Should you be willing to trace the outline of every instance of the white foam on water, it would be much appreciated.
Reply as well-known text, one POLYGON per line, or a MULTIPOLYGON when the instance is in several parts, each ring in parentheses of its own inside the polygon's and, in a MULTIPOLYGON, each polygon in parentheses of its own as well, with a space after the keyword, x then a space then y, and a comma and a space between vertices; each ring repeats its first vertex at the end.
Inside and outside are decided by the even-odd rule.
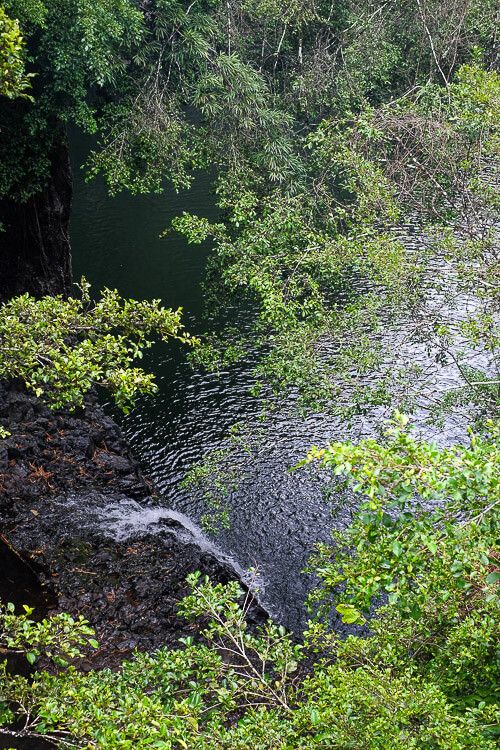
POLYGON ((159 535, 164 534, 173 535, 184 544, 193 544, 233 570, 235 575, 247 586, 267 612, 273 616, 269 605, 263 601, 265 588, 264 581, 256 568, 244 569, 235 558, 225 552, 208 537, 199 526, 183 513, 163 506, 145 505, 126 497, 110 501, 106 496, 94 491, 84 497, 75 493, 54 501, 55 505, 63 506, 66 510, 70 507, 75 510, 72 515, 73 521, 81 529, 93 529, 97 527, 108 537, 117 542, 123 542, 136 539, 145 534, 159 535), (174 524, 162 524, 163 520, 174 524))
MULTIPOLYGON (((231 567, 235 573, 249 588, 258 598, 261 603, 264 592, 264 583, 256 570, 245 570, 236 559, 224 552, 211 540, 207 537, 199 526, 183 513, 164 507, 144 506, 129 498, 125 498, 94 509, 98 522, 105 533, 118 542, 135 539, 144 534, 158 534, 165 533, 174 534, 181 542, 195 544, 204 552, 212 554, 215 558, 231 567), (177 525, 163 525, 162 521, 173 521, 177 525)), ((264 605, 269 612, 268 606, 264 605)))

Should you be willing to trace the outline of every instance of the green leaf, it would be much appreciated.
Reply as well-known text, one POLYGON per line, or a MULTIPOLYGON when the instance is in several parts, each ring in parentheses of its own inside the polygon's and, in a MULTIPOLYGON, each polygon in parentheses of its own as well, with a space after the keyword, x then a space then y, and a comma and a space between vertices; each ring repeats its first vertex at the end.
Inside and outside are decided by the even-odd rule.
POLYGON ((340 604, 335 607, 337 611, 342 617, 342 621, 347 624, 362 623, 364 622, 364 618, 358 610, 354 606, 347 604, 340 604))
POLYGON ((500 579, 500 571, 493 571, 488 574, 486 578, 486 582, 489 586, 490 585, 497 583, 500 579))
POLYGON ((400 542, 396 540, 392 543, 392 544, 391 548, 393 553, 396 557, 400 556, 403 550, 403 548, 400 542))
POLYGON ((318 724, 320 720, 320 714, 318 710, 314 708, 310 710, 310 717, 312 725, 314 726, 318 724))

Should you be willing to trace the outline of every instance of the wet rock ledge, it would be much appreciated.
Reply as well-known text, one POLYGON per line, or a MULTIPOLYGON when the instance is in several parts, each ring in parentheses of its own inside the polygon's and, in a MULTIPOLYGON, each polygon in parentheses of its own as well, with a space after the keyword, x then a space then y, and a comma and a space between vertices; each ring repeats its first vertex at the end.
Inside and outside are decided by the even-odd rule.
MULTIPOLYGON (((231 565, 196 543, 176 521, 163 519, 153 535, 146 525, 128 537, 115 534, 114 511, 129 504, 140 510, 155 506, 155 491, 142 474, 117 426, 90 396, 80 413, 52 412, 39 400, 26 393, 21 384, 0 384, 0 424, 11 432, 11 436, 0 441, 0 530, 3 542, 27 561, 41 582, 47 612, 65 611, 85 615, 96 629, 101 648, 91 658, 90 666, 114 665, 134 649, 149 650, 173 643, 192 627, 176 615, 177 604, 186 592, 185 578, 190 571, 199 570, 224 583, 238 574, 231 565)), ((0 554, 0 591, 14 600, 25 594, 18 588, 15 569, 0 554)), ((264 615, 256 606, 255 618, 264 615)))

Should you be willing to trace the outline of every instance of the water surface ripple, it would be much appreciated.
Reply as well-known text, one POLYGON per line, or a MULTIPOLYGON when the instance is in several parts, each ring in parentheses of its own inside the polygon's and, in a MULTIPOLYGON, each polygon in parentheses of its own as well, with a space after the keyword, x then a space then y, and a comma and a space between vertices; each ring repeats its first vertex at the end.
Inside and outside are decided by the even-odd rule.
MULTIPOLYGON (((339 492, 327 502, 322 493, 323 480, 309 471, 290 473, 288 468, 301 459, 312 444, 323 444, 329 440, 371 433, 372 422, 361 417, 349 427, 320 413, 301 419, 288 407, 272 415, 264 424, 264 436, 238 489, 229 498, 231 526, 216 538, 217 546, 236 559, 243 568, 258 567, 263 583, 262 597, 277 618, 296 629, 305 623, 304 597, 314 581, 302 572, 316 541, 328 539, 332 526, 346 526, 355 505, 348 495, 339 492)), ((107 286, 118 289, 123 295, 139 298, 161 298, 169 307, 184 306, 188 328, 196 329, 203 301, 200 286, 208 248, 190 247, 176 234, 160 240, 159 233, 184 209, 215 219, 217 215, 207 176, 197 180, 189 193, 177 194, 169 190, 162 196, 121 196, 109 198, 100 180, 86 184, 77 169, 71 229, 75 279, 83 273, 96 288, 107 286)), ((148 353, 145 364, 155 371, 160 393, 154 398, 142 398, 131 414, 119 419, 135 453, 161 493, 161 504, 165 509, 186 515, 196 524, 205 510, 199 498, 178 486, 186 471, 209 451, 220 446, 234 422, 246 421, 250 429, 261 430, 259 403, 248 394, 252 382, 251 361, 235 367, 220 377, 192 370, 176 348, 157 347, 148 353)), ((401 340, 400 356, 420 361, 424 368, 433 367, 436 375, 428 390, 451 385, 456 377, 452 371, 438 370, 421 345, 405 342, 404 331, 388 324, 385 335, 401 340)), ((436 435, 441 442, 463 436, 463 424, 452 424, 436 435)), ((151 512, 147 508, 143 519, 135 506, 130 509, 130 522, 141 528, 151 512)), ((74 143, 74 164, 82 161, 86 143, 77 137, 74 143)), ((417 247, 421 239, 411 229, 401 228, 406 241, 417 247)))

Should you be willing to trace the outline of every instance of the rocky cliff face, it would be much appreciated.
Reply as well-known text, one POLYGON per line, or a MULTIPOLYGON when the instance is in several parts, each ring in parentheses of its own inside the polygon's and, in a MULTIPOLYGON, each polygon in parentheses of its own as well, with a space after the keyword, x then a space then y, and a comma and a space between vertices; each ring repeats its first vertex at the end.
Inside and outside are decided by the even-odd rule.
POLYGON ((51 153, 51 174, 46 186, 42 191, 23 203, 6 200, 0 201, 0 223, 3 229, 0 233, 0 300, 26 292, 38 297, 48 294, 67 294, 71 283, 71 257, 69 237, 69 223, 72 194, 72 178, 68 150, 62 139, 51 153))
MULTIPOLYGON (((179 522, 160 515, 154 525, 144 524, 129 534, 116 534, 116 510, 151 513, 155 517, 157 502, 152 488, 144 478, 117 426, 90 397, 81 413, 52 412, 16 384, 0 385, 0 423, 12 433, 10 437, 0 441, 0 528, 8 543, 31 563, 51 595, 53 610, 84 614, 96 628, 102 647, 89 666, 115 665, 136 648, 148 650, 174 642, 193 628, 176 616, 177 603, 187 593, 185 578, 191 571, 200 570, 221 583, 238 576, 230 563, 199 544, 179 522)), ((0 569, 0 590, 8 589, 8 574, 0 569)), ((256 606, 253 616, 260 620, 265 614, 256 606)))

